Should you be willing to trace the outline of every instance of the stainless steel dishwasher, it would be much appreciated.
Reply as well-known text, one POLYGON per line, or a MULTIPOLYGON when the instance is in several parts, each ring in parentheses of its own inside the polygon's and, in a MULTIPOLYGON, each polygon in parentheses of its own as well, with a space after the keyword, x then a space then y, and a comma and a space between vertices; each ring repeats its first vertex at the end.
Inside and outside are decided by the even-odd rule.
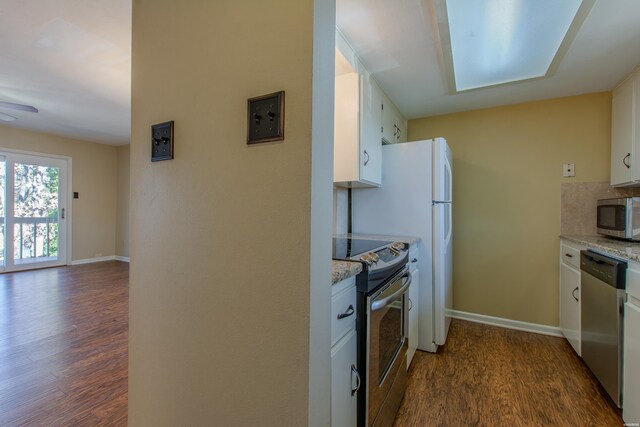
POLYGON ((581 252, 581 340, 582 358, 618 407, 622 406, 622 361, 623 313, 626 296, 625 288, 627 263, 622 261, 587 250, 581 252))

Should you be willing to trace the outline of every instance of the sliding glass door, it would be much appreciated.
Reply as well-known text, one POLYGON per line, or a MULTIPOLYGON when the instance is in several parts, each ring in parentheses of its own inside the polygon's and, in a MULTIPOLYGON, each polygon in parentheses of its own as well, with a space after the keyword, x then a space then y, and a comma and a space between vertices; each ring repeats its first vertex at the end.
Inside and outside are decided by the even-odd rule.
POLYGON ((0 212, 2 219, 0 242, 1 263, 4 271, 12 271, 61 265, 67 264, 66 250, 67 242, 67 160, 22 154, 3 153, 0 163, 0 212))

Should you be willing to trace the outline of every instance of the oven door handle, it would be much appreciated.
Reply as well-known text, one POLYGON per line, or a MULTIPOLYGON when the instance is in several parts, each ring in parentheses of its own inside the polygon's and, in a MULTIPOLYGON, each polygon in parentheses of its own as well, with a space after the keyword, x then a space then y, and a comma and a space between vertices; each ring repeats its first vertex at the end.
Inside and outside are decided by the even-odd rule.
POLYGON ((412 280, 412 275, 408 272, 401 277, 407 279, 400 289, 393 294, 383 299, 375 301, 371 303, 371 311, 376 311, 381 309, 385 307, 395 300, 404 293, 405 293, 411 284, 412 280))

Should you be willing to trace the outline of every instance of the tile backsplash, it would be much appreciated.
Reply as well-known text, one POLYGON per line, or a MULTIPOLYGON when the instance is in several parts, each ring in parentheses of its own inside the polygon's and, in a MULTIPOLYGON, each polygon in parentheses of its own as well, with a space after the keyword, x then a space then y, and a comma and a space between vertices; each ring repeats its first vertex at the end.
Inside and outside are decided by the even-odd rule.
POLYGON ((596 208, 597 200, 601 199, 621 197, 640 196, 640 188, 612 188, 608 182, 590 182, 586 183, 565 183, 561 184, 561 234, 566 235, 596 235, 596 208))

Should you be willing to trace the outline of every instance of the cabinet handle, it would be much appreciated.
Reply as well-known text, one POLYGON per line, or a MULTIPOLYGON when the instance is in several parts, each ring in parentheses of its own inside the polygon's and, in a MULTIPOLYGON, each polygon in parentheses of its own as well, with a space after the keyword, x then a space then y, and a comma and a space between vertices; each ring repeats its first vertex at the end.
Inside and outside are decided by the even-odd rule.
POLYGON ((630 159, 631 153, 627 153, 627 154, 623 159, 623 164, 628 168, 630 168, 630 163, 629 165, 626 161, 629 157, 630 159))
POLYGON ((364 151, 364 157, 365 155, 364 166, 366 166, 368 164, 369 160, 369 155, 367 151, 365 149, 364 151))
POLYGON ((337 319, 340 320, 349 317, 355 313, 355 311, 353 305, 349 305, 349 306, 345 312, 337 315, 337 319))
POLYGON ((411 311, 413 306, 413 302, 412 302, 411 298, 407 298, 409 299, 409 307, 408 311, 411 311))
POLYGON ((397 131, 397 138, 399 141, 401 133, 401 130, 398 126, 397 131))
POLYGON ((565 256, 569 258, 573 258, 573 255, 568 253, 566 253, 565 256))
POLYGON ((357 370, 356 366, 352 364, 351 369, 352 375, 355 374, 356 378, 356 388, 351 390, 351 395, 354 396, 355 394, 359 389, 361 385, 361 381, 358 370, 357 370))
POLYGON ((416 258, 414 258, 410 261, 413 263, 419 262, 418 261, 418 259, 416 258))
POLYGON ((579 300, 576 296, 575 294, 578 290, 580 288, 576 287, 572 292, 572 295, 574 299, 578 302, 579 302, 579 300))

